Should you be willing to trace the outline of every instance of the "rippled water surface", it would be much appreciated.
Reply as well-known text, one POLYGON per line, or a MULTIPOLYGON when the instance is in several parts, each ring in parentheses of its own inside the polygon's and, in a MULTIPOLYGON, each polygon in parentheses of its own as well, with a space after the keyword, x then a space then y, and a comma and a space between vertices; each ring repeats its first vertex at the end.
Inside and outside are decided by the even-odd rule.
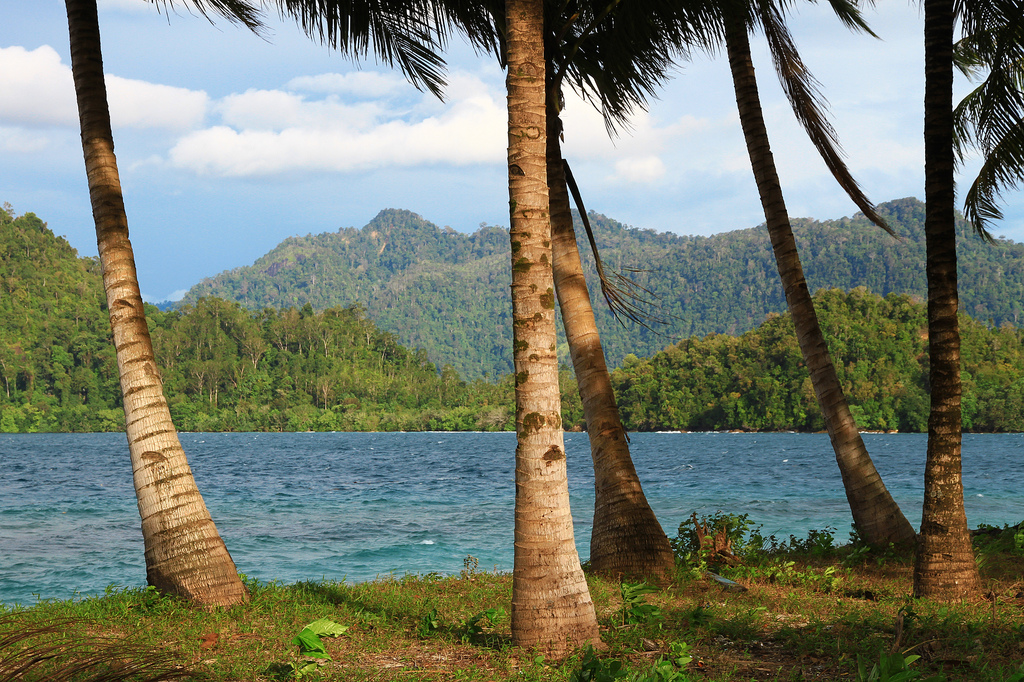
MULTIPOLYGON (((261 580, 344 579, 358 581, 389 573, 458 572, 467 554, 478 558, 482 568, 512 569, 513 433, 380 433, 222 434, 180 434, 200 489, 240 571, 261 580)), ((124 434, 0 434, 0 603, 13 604, 102 593, 107 585, 138 586, 145 584, 143 550, 124 434)), ((632 434, 632 455, 651 504, 669 535, 693 512, 704 514, 720 510, 748 514, 766 530, 783 536, 832 525, 844 541, 851 519, 827 435, 818 434, 656 434, 632 434)), ((1024 519, 1024 434, 967 435, 963 447, 965 497, 970 525, 1016 523, 1024 519)), ((866 435, 865 439, 881 475, 913 524, 919 524, 926 437, 918 434, 866 435)), ((582 557, 588 556, 594 485, 586 434, 566 434, 576 540, 582 557)))

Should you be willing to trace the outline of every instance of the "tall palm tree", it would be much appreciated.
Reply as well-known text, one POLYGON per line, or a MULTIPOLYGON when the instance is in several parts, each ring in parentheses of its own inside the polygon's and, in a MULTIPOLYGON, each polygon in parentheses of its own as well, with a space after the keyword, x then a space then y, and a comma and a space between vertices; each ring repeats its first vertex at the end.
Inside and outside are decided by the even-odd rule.
MULTIPOLYGON (((725 41, 744 135, 786 299, 794 321, 798 341, 822 410, 857 530, 868 543, 876 545, 907 544, 915 538, 914 530, 888 492, 863 443, 832 364, 801 266, 763 118, 747 33, 758 22, 764 31, 783 85, 796 113, 833 175, 869 219, 888 230, 847 170, 838 150, 835 135, 818 108, 816 87, 797 54, 784 23, 779 5, 767 0, 756 0, 752 4, 727 0, 721 3, 725 41)), ((831 3, 846 25, 866 29, 853 7, 839 0, 831 3)))
MULTIPOLYGON (((153 352, 136 273, 115 155, 105 86, 96 0, 66 0, 73 75, 78 105, 85 163, 109 314, 119 370, 130 455, 143 532, 148 583, 154 587, 204 605, 230 605, 246 601, 247 592, 197 488, 170 415, 153 352)), ((258 23, 255 12, 240 3, 230 3, 252 28, 258 23)), ((219 10, 225 3, 217 0, 212 4, 219 10)))
POLYGON ((599 106, 610 129, 625 122, 632 110, 643 103, 667 76, 673 52, 683 52, 688 42, 697 42, 704 27, 690 12, 692 3, 635 2, 623 5, 601 1, 592 4, 576 3, 571 12, 549 13, 551 26, 546 30, 548 87, 547 108, 547 165, 555 289, 584 412, 595 476, 595 506, 592 530, 590 564, 593 571, 613 575, 668 577, 676 564, 669 541, 646 498, 632 458, 611 383, 578 248, 560 142, 563 131, 560 116, 564 81, 599 106))
POLYGON ((925 110, 924 115, 926 216, 925 221, 931 403, 924 484, 925 495, 914 569, 914 595, 950 601, 969 598, 980 592, 980 579, 975 561, 964 507, 961 464, 962 425, 955 213, 953 85, 953 43, 956 14, 953 0, 924 0, 925 81, 925 110))
MULTIPOLYGON (((562 87, 565 81, 601 108, 610 129, 625 120, 634 107, 642 105, 671 67, 670 55, 702 24, 691 17, 691 3, 679 3, 668 0, 647 0, 621 4, 617 1, 595 0, 591 2, 546 3, 545 53, 548 77, 547 119, 548 123, 548 179, 555 289, 582 400, 595 473, 595 507, 590 562, 592 570, 606 574, 663 577, 675 566, 668 539, 647 502, 629 452, 629 446, 614 397, 577 246, 560 148, 562 87)), ((497 43, 505 40, 504 0, 494 0, 486 4, 494 22, 497 43)))
POLYGON ((596 616, 575 546, 569 500, 559 396, 554 314, 555 296, 551 264, 551 228, 549 223, 546 167, 546 93, 543 0, 508 0, 506 7, 506 30, 510 220, 517 446, 516 461, 515 538, 512 607, 512 637, 515 644, 559 654, 571 647, 600 642, 596 616))

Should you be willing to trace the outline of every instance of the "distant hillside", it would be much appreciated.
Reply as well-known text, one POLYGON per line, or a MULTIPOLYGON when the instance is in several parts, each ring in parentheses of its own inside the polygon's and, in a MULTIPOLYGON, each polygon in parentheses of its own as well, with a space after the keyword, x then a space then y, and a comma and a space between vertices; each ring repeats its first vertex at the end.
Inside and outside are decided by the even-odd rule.
MULTIPOLYGON (((464 382, 451 370, 439 372, 422 350, 409 351, 397 343, 393 334, 378 329, 359 306, 331 308, 317 314, 309 306, 251 313, 234 302, 210 298, 166 313, 147 305, 150 330, 172 416, 180 430, 476 430, 509 428, 512 418, 512 382, 464 382)), ((0 207, 0 432, 124 430, 122 397, 97 258, 79 258, 75 250, 32 212, 17 217, 7 205, 0 207)), ((566 421, 580 421, 581 409, 574 381, 565 373, 566 421)))
MULTIPOLYGON (((404 345, 423 348, 437 365, 451 364, 466 379, 511 372, 508 236, 503 227, 485 226, 471 235, 439 228, 409 211, 384 210, 365 227, 286 240, 251 266, 238 268, 199 282, 183 300, 191 304, 204 295, 236 300, 248 308, 300 306, 310 302, 315 309, 359 303, 382 329, 393 332, 404 345)), ((619 366, 626 355, 649 356, 681 338, 712 333, 740 334, 760 324, 769 313, 786 310, 766 230, 759 227, 705 237, 679 235, 632 228, 597 214, 590 215, 605 265, 616 270, 643 269, 626 274, 657 297, 659 315, 669 322, 652 330, 615 321, 597 293, 595 299, 599 324, 610 365, 619 366)), ((897 242, 860 216, 824 221, 796 219, 794 225, 810 289, 864 287, 877 294, 904 293, 923 298, 926 292, 924 265, 924 205, 911 197, 882 204, 879 209, 903 239, 897 242)), ((962 310, 978 321, 1019 324, 1024 306, 1024 246, 1007 241, 987 245, 961 225, 960 272, 962 310)), ((587 267, 592 271, 592 258, 581 244, 587 267)))
MULTIPOLYGON (((627 357, 623 366, 612 373, 612 382, 627 430, 674 430, 823 431, 826 425, 798 345, 790 314, 783 313, 738 336, 718 335, 685 339, 646 359, 627 357)), ((857 287, 851 291, 821 290, 814 297, 816 310, 841 383, 860 429, 926 432, 929 414, 927 306, 906 295, 892 294, 882 298, 857 287)), ((964 430, 980 432, 1021 432, 1024 428, 1024 335, 1020 328, 1006 325, 993 329, 961 315, 963 395, 962 412, 964 430)))
POLYGON ((90 430, 94 428, 115 428, 122 418, 116 361, 109 327, 98 258, 80 258, 64 238, 56 236, 34 212, 15 217, 9 204, 0 210, 0 387, 0 432, 70 430, 90 430))

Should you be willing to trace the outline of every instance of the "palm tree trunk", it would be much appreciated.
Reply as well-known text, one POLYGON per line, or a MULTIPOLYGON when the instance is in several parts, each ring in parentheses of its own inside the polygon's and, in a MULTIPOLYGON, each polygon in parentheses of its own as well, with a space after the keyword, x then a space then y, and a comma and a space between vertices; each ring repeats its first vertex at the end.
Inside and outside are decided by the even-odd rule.
POLYGON ((953 52, 954 10, 952 0, 925 0, 925 48, 926 90, 925 94, 926 270, 928 282, 928 310, 931 404, 924 486, 924 505, 914 570, 914 596, 951 600, 968 598, 978 593, 980 582, 965 514, 961 473, 961 397, 956 244, 954 208, 955 194, 953 140, 953 52))
POLYGON ((726 44, 741 122, 777 265, 803 357, 808 367, 817 398, 822 409, 856 527, 861 536, 870 544, 909 543, 915 536, 914 530, 890 495, 876 470, 859 433, 838 380, 814 310, 813 304, 803 273, 769 142, 759 99, 746 26, 741 18, 726 13, 726 44))
POLYGON ((600 640, 596 617, 574 541, 560 412, 554 313, 555 299, 551 266, 551 238, 546 177, 545 71, 542 0, 510 0, 507 4, 507 76, 509 135, 508 158, 511 230, 513 326, 517 434, 515 528, 512 609, 512 640, 515 645, 539 648, 553 654, 600 640))
POLYGON ((159 589, 205 605, 229 605, 245 601, 248 594, 200 496, 171 419, 155 361, 137 278, 115 157, 103 72, 96 0, 66 0, 73 72, 80 116, 82 141, 106 296, 120 375, 129 447, 144 539, 148 583, 159 589))
POLYGON ((668 577, 674 569, 674 556, 667 537, 647 501, 634 466, 612 387, 577 246, 559 141, 560 128, 557 110, 548 104, 547 163, 555 288, 584 411, 595 474, 595 504, 590 561, 593 570, 611 576, 649 576, 659 580, 668 577))

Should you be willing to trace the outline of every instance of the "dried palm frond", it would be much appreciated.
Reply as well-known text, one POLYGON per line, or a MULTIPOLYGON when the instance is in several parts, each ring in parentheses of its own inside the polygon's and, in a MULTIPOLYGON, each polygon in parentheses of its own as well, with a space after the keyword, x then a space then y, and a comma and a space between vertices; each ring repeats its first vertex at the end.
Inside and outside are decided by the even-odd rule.
MULTIPOLYGON (((583 203, 581 194, 573 176, 568 161, 562 160, 567 186, 573 198, 589 240, 603 296, 616 320, 624 326, 623 317, 650 330, 650 324, 667 324, 667 320, 657 316, 651 310, 658 306, 651 298, 657 298, 656 294, 619 272, 613 272, 611 278, 606 274, 587 213, 583 203)), ((626 267, 625 271, 637 273, 644 270, 626 267)))
POLYGON ((154 682, 162 680, 195 679, 196 675, 178 662, 173 653, 151 648, 123 637, 109 637, 90 634, 89 630, 98 627, 94 622, 71 618, 50 620, 42 623, 31 623, 17 613, 0 616, 0 682, 28 681, 49 682, 154 682))

